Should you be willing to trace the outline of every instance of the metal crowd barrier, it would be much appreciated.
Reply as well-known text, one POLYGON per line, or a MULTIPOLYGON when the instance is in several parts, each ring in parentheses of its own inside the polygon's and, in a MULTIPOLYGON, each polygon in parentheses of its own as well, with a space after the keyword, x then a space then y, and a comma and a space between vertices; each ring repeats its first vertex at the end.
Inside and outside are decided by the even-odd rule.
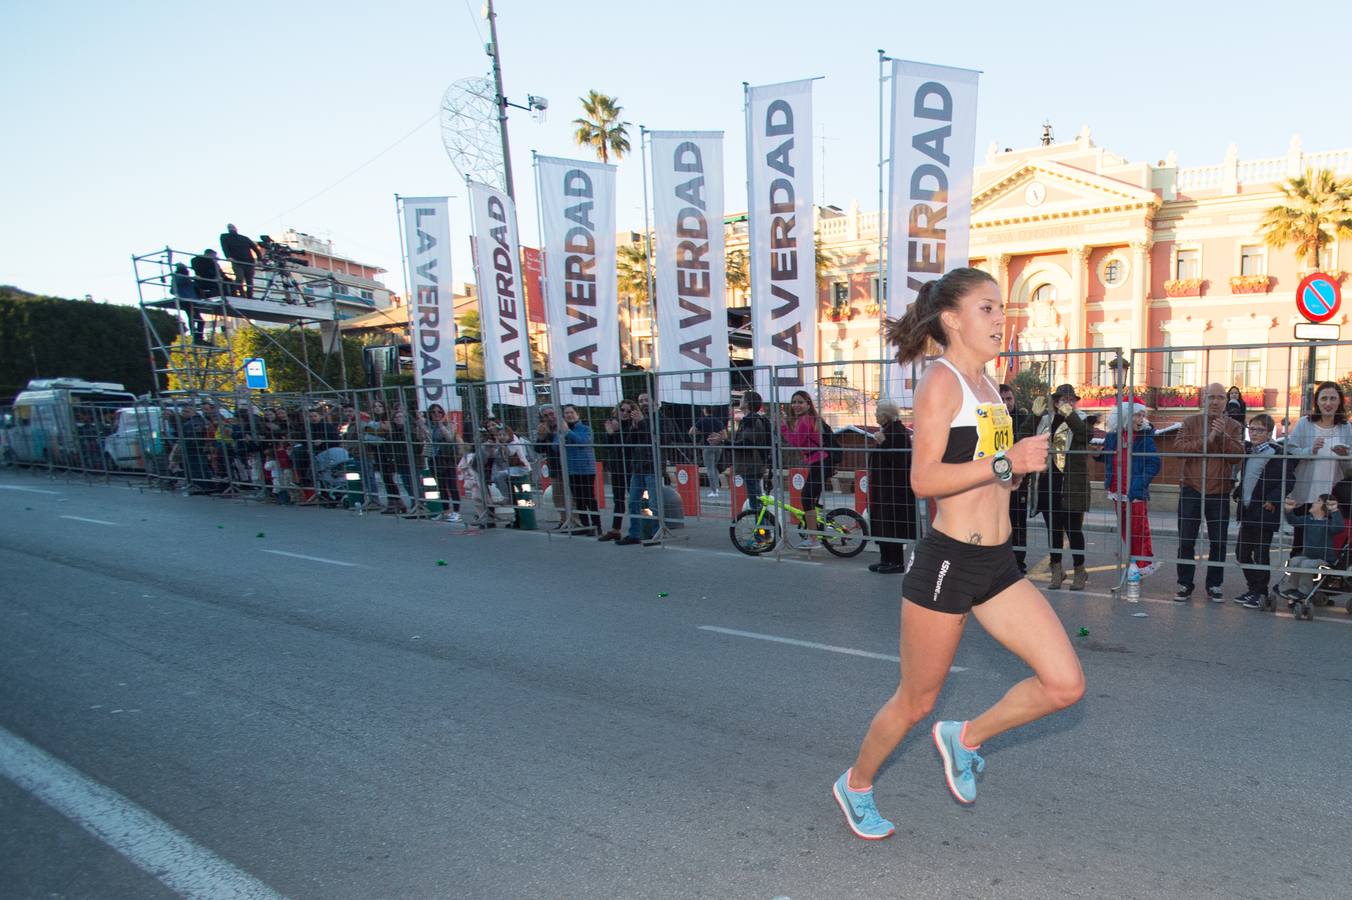
MULTIPOLYGON (((890 443, 878 437, 887 419, 908 420, 906 383, 917 374, 883 361, 842 361, 787 368, 741 367, 715 372, 637 372, 578 379, 461 383, 441 407, 420 411, 413 387, 252 396, 186 392, 127 405, 75 404, 66 423, 39 429, 31 409, 0 407, 0 461, 63 477, 136 480, 165 490, 448 521, 461 526, 538 528, 563 535, 605 538, 633 534, 650 545, 683 538, 684 527, 732 528, 745 512, 770 503, 806 542, 778 541, 774 555, 810 552, 834 534, 810 518, 800 523, 788 512, 820 485, 819 507, 851 511, 863 519, 868 548, 862 559, 882 567, 903 559, 932 526, 933 504, 909 491, 910 435, 892 425, 890 443), (819 478, 785 433, 798 425, 788 396, 799 382, 833 442, 819 478), (619 415, 622 404, 640 414, 619 415)), ((1168 593, 1178 565, 1194 564, 1200 594, 1208 565, 1205 521, 1197 559, 1178 551, 1178 469, 1188 457, 1226 469, 1225 484, 1234 486, 1251 452, 1181 451, 1175 446, 1178 423, 1157 429, 1155 456, 1161 467, 1145 517, 1126 515, 1104 492, 1104 429, 1139 403, 1155 421, 1198 413, 1209 430, 1212 414, 1201 407, 1206 387, 1146 388, 1145 384, 1205 380, 1197 374, 1218 371, 1217 353, 1234 366, 1249 366, 1256 350, 1286 359, 1266 367, 1266 387, 1240 386, 1249 406, 1267 408, 1282 442, 1308 410, 1308 345, 1257 344, 1228 347, 1100 348, 1004 353, 994 367, 994 381, 1013 386, 1016 438, 1051 428, 1056 410, 1031 408, 1063 381, 1077 385, 1079 426, 1050 451, 1049 471, 1030 478, 1010 500, 1015 544, 1036 583, 1046 583, 1052 546, 1059 543, 1067 582, 1081 553, 1089 591, 1121 592, 1133 561, 1153 568, 1151 594, 1168 593), (1088 484, 1073 501, 1066 496, 1067 471, 1085 470, 1088 484), (1156 530, 1146 553, 1138 532, 1153 521, 1156 530)), ((1276 582, 1299 543, 1285 524, 1273 534, 1269 564, 1246 563, 1276 582)), ((1236 532, 1233 501, 1225 498, 1224 567, 1233 575, 1236 532)), ((1283 451, 1283 497, 1297 468, 1328 454, 1283 451)), ((1327 487, 1349 513, 1352 461, 1327 487)), ((1129 442, 1118 450, 1129 472, 1135 452, 1129 442)))

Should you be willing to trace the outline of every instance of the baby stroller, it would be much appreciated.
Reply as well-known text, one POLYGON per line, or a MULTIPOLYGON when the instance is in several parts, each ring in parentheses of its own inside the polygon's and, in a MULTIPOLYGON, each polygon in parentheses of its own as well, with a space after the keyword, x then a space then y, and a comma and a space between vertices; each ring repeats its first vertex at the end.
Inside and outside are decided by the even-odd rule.
POLYGON ((1313 584, 1309 592, 1281 592, 1274 588, 1266 599, 1264 609, 1272 609, 1274 595, 1285 601, 1295 619, 1311 620, 1313 606, 1328 606, 1338 602, 1352 615, 1352 521, 1349 521, 1335 540, 1333 545, 1338 551, 1338 558, 1333 564, 1320 562, 1313 573, 1313 584))

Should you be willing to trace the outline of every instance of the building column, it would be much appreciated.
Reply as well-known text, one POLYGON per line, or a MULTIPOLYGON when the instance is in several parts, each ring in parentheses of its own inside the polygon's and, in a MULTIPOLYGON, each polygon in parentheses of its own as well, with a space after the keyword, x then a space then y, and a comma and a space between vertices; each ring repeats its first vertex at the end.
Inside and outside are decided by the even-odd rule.
POLYGON ((1149 252, 1152 243, 1146 241, 1134 241, 1129 245, 1132 252, 1132 315, 1131 340, 1135 349, 1150 347, 1152 343, 1148 327, 1149 323, 1149 306, 1148 301, 1150 280, 1148 268, 1149 252))
POLYGON ((1014 350, 1013 343, 1013 336, 1017 331, 1009 294, 1009 286, 1007 282, 1007 273, 1010 254, 993 254, 988 257, 990 265, 990 273, 994 279, 1005 307, 1005 321, 1003 339, 1005 350, 1014 350))
MULTIPOLYGON (((1085 347, 1085 324, 1087 317, 1085 309, 1086 295, 1085 267, 1088 254, 1087 248, 1083 246, 1068 247, 1070 261, 1071 295, 1068 311, 1067 336, 1067 350, 1073 350, 1085 347)), ((1085 384, 1086 361, 1083 354, 1068 354, 1066 370, 1067 380, 1074 384, 1085 384)))

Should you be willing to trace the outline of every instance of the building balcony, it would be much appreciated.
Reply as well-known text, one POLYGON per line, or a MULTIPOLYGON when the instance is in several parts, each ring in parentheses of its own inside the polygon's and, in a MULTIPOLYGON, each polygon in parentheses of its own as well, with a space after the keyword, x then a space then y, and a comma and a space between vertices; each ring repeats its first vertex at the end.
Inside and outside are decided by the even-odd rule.
POLYGON ((1166 281, 1164 286, 1166 295, 1170 297, 1196 297, 1201 296, 1204 282, 1200 279, 1175 279, 1166 281))
POLYGON ((1248 294, 1269 293, 1271 284, 1271 276, 1265 275, 1244 275, 1234 276, 1229 279, 1232 294, 1248 294))

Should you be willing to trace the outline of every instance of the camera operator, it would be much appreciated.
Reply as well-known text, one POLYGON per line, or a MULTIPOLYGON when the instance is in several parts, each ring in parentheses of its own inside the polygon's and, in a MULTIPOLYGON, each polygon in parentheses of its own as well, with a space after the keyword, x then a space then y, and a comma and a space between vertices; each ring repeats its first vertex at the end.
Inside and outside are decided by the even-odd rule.
POLYGON ((257 244, 247 236, 239 234, 234 224, 227 224, 227 232, 221 234, 219 238, 221 248, 231 265, 235 278, 229 289, 232 295, 253 298, 253 281, 256 262, 262 261, 263 255, 257 244))

